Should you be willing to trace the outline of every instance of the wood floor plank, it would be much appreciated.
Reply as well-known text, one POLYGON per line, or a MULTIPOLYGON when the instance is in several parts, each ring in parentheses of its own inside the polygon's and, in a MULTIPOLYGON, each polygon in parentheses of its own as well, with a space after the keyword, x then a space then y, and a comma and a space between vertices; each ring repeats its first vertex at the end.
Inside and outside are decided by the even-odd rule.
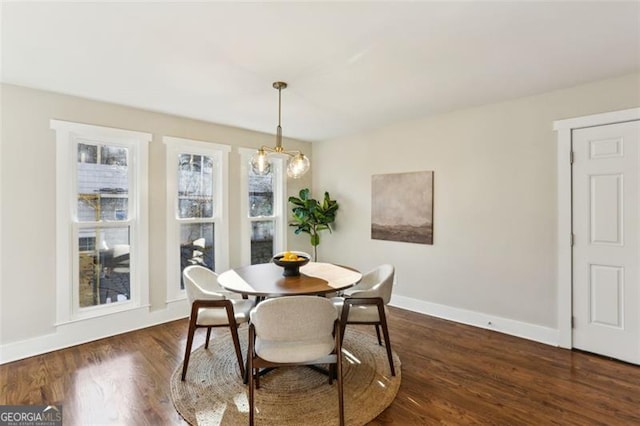
MULTIPOLYGON (((578 351, 571 351, 435 318, 391 307, 389 321, 392 345, 402 361, 402 383, 396 399, 371 425, 493 424, 498 425, 640 425, 640 367, 578 351)), ((181 425, 186 424, 175 410, 170 397, 169 382, 172 372, 181 365, 185 346, 187 322, 182 320, 101 340, 0 366, 0 404, 64 404, 65 425, 111 424, 126 425, 181 425)), ((204 332, 199 332, 194 341, 194 348, 204 343, 204 332)), ((373 327, 360 326, 360 330, 375 334, 373 327)), ((215 330, 212 339, 227 330, 215 330)))

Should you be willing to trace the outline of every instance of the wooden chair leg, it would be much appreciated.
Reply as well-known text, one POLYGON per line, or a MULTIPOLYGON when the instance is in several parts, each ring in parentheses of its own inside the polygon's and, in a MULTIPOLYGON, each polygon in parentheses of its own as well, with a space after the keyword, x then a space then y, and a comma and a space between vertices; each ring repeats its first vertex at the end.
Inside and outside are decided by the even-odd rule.
POLYGON ((254 425, 254 411, 255 413, 254 400, 255 396, 254 394, 255 390, 254 388, 253 371, 250 371, 249 376, 249 385, 248 383, 249 389, 249 425, 252 426, 254 425))
POLYGON ((335 374, 335 364, 329 364, 328 372, 329 384, 330 385, 334 384, 333 383, 333 379, 335 374))
POLYGON ((375 326, 378 342, 381 347, 382 344, 381 340, 380 329, 379 324, 375 324, 375 326))
POLYGON ((247 352, 247 356, 246 360, 244 373, 243 378, 243 384, 247 385, 249 380, 249 372, 251 371, 249 367, 249 352, 247 352))
POLYGON ((185 380, 192 346, 194 334, 195 333, 197 316, 196 318, 193 314, 190 318, 188 333, 184 359, 183 363, 183 367, 181 379, 183 381, 185 380))
POLYGON ((238 336, 237 327, 233 326, 229 327, 232 337, 239 367, 240 371, 241 377, 245 377, 244 363, 243 359, 239 340, 238 336))
POLYGON ((343 392, 342 369, 342 352, 341 347, 342 335, 337 339, 336 347, 336 351, 337 357, 336 362, 337 378, 339 414, 339 422, 340 426, 344 426, 344 397, 343 392))
POLYGON ((253 356, 253 337, 254 339, 253 327, 250 326, 249 333, 249 338, 247 358, 247 362, 248 366, 247 371, 248 376, 249 396, 249 425, 252 426, 254 425, 254 410, 255 412, 254 403, 254 379, 253 356))
POLYGON ((350 308, 351 305, 348 303, 344 303, 343 306, 340 318, 339 317, 340 331, 340 344, 342 345, 343 342, 346 329, 346 325, 347 325, 350 308))
POLYGON ((384 307, 379 307, 379 316, 383 331, 385 343, 386 350, 392 376, 395 376, 395 370, 394 366, 388 329, 384 307))
POLYGON ((210 337, 212 329, 212 327, 207 327, 206 339, 205 344, 205 349, 208 349, 209 345, 210 337))

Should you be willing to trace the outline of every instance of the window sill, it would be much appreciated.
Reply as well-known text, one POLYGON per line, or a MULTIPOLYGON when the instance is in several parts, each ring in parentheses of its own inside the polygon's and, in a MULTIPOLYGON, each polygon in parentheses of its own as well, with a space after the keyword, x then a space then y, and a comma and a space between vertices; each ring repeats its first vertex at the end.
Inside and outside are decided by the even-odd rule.
POLYGON ((84 308, 90 310, 78 314, 67 320, 58 321, 55 325, 56 327, 91 320, 98 319, 109 316, 114 316, 135 311, 140 311, 149 312, 150 304, 142 305, 136 305, 132 302, 124 302, 121 304, 116 304, 117 306, 98 306, 91 308, 84 308))

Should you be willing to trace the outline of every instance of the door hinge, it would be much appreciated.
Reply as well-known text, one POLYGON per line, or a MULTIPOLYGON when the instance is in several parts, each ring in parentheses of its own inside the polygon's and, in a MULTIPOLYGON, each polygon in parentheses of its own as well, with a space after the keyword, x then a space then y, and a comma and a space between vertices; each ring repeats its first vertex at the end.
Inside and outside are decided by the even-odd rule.
POLYGON ((575 235, 576 234, 572 233, 570 235, 570 246, 573 247, 575 243, 575 235))
POLYGON ((570 151, 570 164, 573 164, 574 162, 574 152, 572 151, 570 151))
POLYGON ((572 316, 571 319, 571 327, 572 329, 575 328, 575 316, 572 316))

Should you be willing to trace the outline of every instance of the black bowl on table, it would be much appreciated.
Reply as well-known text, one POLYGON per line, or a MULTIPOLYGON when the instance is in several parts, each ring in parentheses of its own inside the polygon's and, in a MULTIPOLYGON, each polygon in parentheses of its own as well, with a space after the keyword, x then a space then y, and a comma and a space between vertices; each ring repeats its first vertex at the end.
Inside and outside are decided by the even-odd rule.
POLYGON ((283 256, 277 256, 273 258, 273 263, 284 268, 283 276, 287 277, 292 276, 300 276, 299 268, 307 264, 310 259, 306 257, 302 256, 298 256, 298 260, 291 260, 289 261, 283 260, 283 256))

